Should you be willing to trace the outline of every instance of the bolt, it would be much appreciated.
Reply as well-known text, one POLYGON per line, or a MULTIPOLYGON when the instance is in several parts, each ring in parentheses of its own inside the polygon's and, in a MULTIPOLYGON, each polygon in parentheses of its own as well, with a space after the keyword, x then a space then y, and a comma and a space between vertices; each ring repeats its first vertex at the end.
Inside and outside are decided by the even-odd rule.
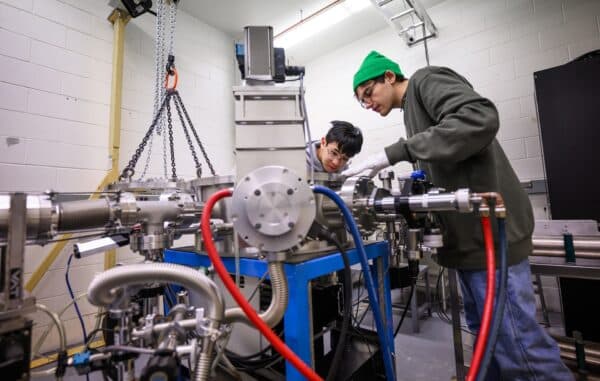
POLYGON ((254 192, 254 193, 256 196, 260 196, 261 195, 261 191, 258 189, 257 188, 254 192))
POLYGON ((294 192, 294 190, 290 188, 287 190, 287 194, 290 195, 292 195, 294 192))

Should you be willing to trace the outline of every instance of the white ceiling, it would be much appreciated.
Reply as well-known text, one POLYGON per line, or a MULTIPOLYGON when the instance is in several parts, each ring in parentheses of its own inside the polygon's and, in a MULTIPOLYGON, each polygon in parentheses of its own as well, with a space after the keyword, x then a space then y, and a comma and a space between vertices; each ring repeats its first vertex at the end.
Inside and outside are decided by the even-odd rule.
POLYGON ((180 9, 181 9, 206 23, 236 38, 241 36, 244 26, 253 25, 269 25, 273 26, 275 34, 319 9, 333 1, 330 0, 212 0, 180 0, 180 9))
MULTIPOLYGON (((236 39, 241 39, 244 26, 253 25, 272 25, 276 34, 327 5, 331 4, 333 0, 189 0, 180 0, 180 9, 190 14, 204 22, 230 35, 236 39)), ((286 50, 286 56, 289 60, 288 64, 297 65, 303 65, 320 55, 336 49, 381 29, 389 27, 384 18, 374 6, 369 6, 360 11, 298 44, 286 50)), ((444 0, 421 0, 426 9, 444 0)))

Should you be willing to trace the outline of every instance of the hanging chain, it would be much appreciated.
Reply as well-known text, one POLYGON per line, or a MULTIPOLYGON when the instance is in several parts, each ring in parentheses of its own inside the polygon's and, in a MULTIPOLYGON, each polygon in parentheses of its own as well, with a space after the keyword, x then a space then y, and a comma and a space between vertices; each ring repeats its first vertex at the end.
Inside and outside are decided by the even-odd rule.
POLYGON ((169 98, 165 97, 157 115, 155 115, 151 124, 145 135, 133 155, 126 167, 122 170, 121 178, 130 179, 133 175, 135 173, 134 169, 141 155, 156 126, 157 122, 161 115, 165 105, 168 105, 169 98))
MULTIPOLYGON (((164 39, 164 28, 163 24, 164 14, 164 0, 157 0, 157 10, 155 30, 155 76, 154 99, 154 116, 158 113, 160 102, 162 99, 162 88, 163 90, 162 81, 163 81, 162 70, 164 55, 163 47, 164 39)), ((157 131, 160 135, 161 129, 159 125, 157 131)))
POLYGON ((202 173, 202 168, 193 145, 193 143, 185 122, 181 109, 180 104, 178 101, 178 94, 176 94, 174 98, 174 103, 182 125, 184 133, 194 161, 196 168, 196 174, 199 179, 202 173))
POLYGON ((216 176, 216 172, 201 141, 184 104, 178 92, 175 88, 177 83, 177 72, 174 65, 174 47, 177 6, 177 0, 157 0, 157 5, 155 53, 155 79, 153 120, 148 130, 121 175, 121 179, 131 179, 135 171, 135 167, 147 144, 148 152, 141 179, 147 174, 150 165, 153 145, 154 131, 162 137, 163 162, 164 178, 168 178, 167 151, 167 132, 171 159, 172 180, 177 180, 175 157, 174 137, 171 107, 170 103, 172 98, 174 103, 188 144, 195 164, 197 177, 201 177, 202 168, 187 126, 192 130, 194 137, 213 176, 216 176), (166 88, 168 84, 167 72, 176 79, 172 88, 166 88), (166 116, 164 111, 166 107, 166 116))
POLYGON ((151 134, 151 135, 148 142, 148 151, 145 163, 144 168, 140 176, 140 180, 143 180, 148 170, 151 159, 153 143, 154 138, 154 134, 151 134))
POLYGON ((166 179, 168 178, 167 169, 167 134, 164 134, 163 132, 162 137, 163 159, 163 170, 164 178, 166 179))
MULTIPOLYGON (((167 125, 169 137, 169 141, 171 158, 172 180, 175 181, 177 180, 175 160, 175 155, 173 130, 172 121, 170 102, 167 102, 166 106, 167 112, 167 125)), ((170 99, 173 93, 167 93, 167 98, 170 99)))
POLYGON ((206 162, 208 165, 212 175, 216 177, 216 172, 208 156, 203 144, 200 139, 188 113, 185 106, 182 101, 180 96, 178 92, 175 92, 174 97, 175 95, 175 102, 178 102, 180 104, 188 123, 199 146, 206 162))
POLYGON ((168 54, 173 56, 174 54, 174 40, 176 23, 177 3, 173 0, 171 0, 169 6, 169 22, 170 32, 169 39, 168 54))

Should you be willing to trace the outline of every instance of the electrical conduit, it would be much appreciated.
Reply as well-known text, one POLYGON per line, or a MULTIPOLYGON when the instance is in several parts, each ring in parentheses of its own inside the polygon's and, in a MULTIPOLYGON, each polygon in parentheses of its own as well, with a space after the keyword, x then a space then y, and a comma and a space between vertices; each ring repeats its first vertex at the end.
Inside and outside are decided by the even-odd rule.
POLYGON ((204 207, 201 220, 201 231, 206 251, 216 271, 236 302, 248 317, 251 322, 255 325, 279 353, 288 361, 304 376, 309 380, 314 381, 322 381, 322 378, 317 374, 307 365, 272 331, 270 327, 263 322, 253 308, 244 297, 231 278, 217 252, 212 236, 210 228, 210 222, 211 212, 216 202, 225 197, 229 197, 233 194, 231 189, 225 189, 217 192, 208 199, 204 207))
MULTIPOLYGON (((283 267, 283 262, 269 262, 268 267, 273 293, 272 299, 270 304, 266 311, 258 315, 268 326, 273 327, 279 323, 283 317, 287 308, 288 300, 288 286, 283 267)), ((241 322, 249 325, 251 324, 244 312, 241 308, 230 308, 225 311, 224 323, 230 323, 241 322)))

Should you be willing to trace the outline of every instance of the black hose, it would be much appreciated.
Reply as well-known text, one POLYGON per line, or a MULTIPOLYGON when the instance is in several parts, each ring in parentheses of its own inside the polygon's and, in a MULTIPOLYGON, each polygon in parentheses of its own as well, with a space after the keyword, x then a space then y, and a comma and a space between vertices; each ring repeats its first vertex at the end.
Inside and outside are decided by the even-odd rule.
MULTIPOLYGON (((408 310, 411 303, 415 287, 416 282, 416 278, 415 280, 411 285, 410 294, 404 309, 403 313, 399 322, 394 332, 393 337, 395 338, 397 335, 401 327, 406 316, 408 310)), ((412 313, 418 313, 418 311, 412 311, 412 313)))
POLYGON ((508 274, 506 233, 505 228, 505 222, 504 218, 498 218, 498 226, 500 253, 500 265, 499 288, 493 315, 492 318, 492 323, 479 371, 476 377, 476 381, 480 381, 484 380, 493 355, 499 330, 502 320, 506 302, 506 290, 508 274))
POLYGON ((352 286, 350 262, 347 255, 339 241, 336 239, 335 234, 331 234, 331 240, 340 252, 344 265, 344 280, 343 284, 344 290, 344 303, 342 325, 339 339, 337 343, 335 351, 326 379, 326 381, 330 381, 335 380, 339 367, 341 363, 346 343, 352 312, 352 286))

